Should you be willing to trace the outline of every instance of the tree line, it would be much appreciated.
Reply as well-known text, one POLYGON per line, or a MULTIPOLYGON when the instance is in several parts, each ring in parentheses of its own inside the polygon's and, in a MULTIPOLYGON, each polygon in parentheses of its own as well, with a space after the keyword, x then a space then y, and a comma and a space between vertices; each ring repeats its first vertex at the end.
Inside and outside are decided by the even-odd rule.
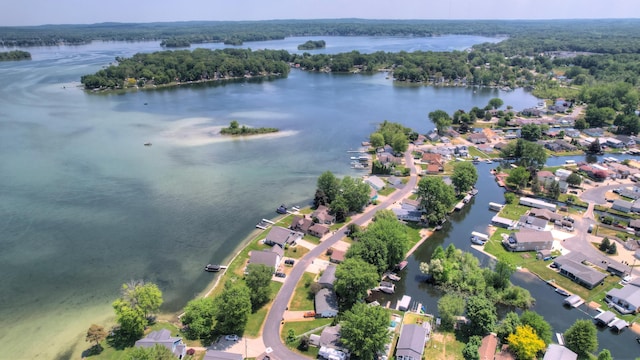
POLYGON ((9 61, 26 60, 30 60, 32 55, 28 52, 19 50, 12 50, 14 51, 4 52, 0 52, 0 61, 9 61))
POLYGON ((177 82, 185 82, 219 80, 238 78, 249 76, 286 76, 290 68, 287 62, 289 55, 286 51, 270 50, 263 50, 253 51, 246 49, 228 49, 220 50, 198 49, 191 51, 187 50, 167 51, 148 53, 138 53, 129 58, 116 58, 117 63, 90 75, 81 76, 81 83, 88 89, 112 89, 161 85, 177 82))

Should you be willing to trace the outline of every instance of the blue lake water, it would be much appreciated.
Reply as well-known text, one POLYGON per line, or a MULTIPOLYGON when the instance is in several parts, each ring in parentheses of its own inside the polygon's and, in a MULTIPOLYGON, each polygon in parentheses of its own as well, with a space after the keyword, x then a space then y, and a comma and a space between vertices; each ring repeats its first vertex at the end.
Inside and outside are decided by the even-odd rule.
MULTIPOLYGON (((434 127, 426 115, 437 108, 450 112, 484 105, 495 96, 517 109, 534 106, 538 100, 522 89, 510 92, 487 89, 396 86, 382 74, 366 75, 317 74, 293 70, 287 79, 187 86, 178 88, 113 94, 89 94, 77 88, 80 76, 94 72, 113 61, 115 57, 160 50, 157 42, 99 42, 84 46, 29 48, 33 61, 0 63, 0 209, 0 272, 4 275, 0 287, 0 357, 32 359, 75 358, 85 348, 84 333, 93 322, 106 325, 113 320, 110 304, 117 296, 121 283, 140 278, 157 283, 165 293, 165 312, 177 311, 211 282, 211 275, 202 271, 203 264, 224 262, 251 231, 259 219, 272 216, 278 204, 307 204, 313 195, 317 176, 328 169, 340 176, 360 176, 349 168, 349 149, 357 148, 382 120, 396 121, 423 133, 434 127), (251 126, 278 127, 282 133, 264 138, 223 140, 209 135, 219 126, 226 126, 232 119, 251 126), (150 140, 152 147, 141 145, 150 140)), ((495 39, 467 36, 428 38, 324 38, 329 46, 324 51, 394 51, 466 49, 474 44, 495 39)), ((434 244, 454 241, 464 248, 471 230, 478 230, 491 219, 485 205, 501 192, 483 187, 474 204, 450 222, 450 226, 414 254, 415 260, 428 256, 434 244)), ((247 43, 244 47, 294 49, 309 38, 293 38, 282 41, 247 43)), ((432 294, 432 290, 416 282, 407 285, 409 294, 432 294)), ((480 180, 491 183, 486 170, 480 180)), ((409 269, 418 268, 414 259, 409 269)), ((202 46, 222 47, 221 43, 202 46)))

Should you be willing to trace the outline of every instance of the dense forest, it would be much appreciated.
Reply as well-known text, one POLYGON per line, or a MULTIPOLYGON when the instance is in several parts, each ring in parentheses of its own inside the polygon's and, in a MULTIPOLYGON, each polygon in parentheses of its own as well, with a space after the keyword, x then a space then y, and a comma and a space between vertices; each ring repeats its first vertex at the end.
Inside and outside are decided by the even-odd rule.
POLYGON ((112 65, 91 75, 86 75, 81 78, 81 83, 88 89, 117 89, 131 87, 142 87, 187 82, 221 80, 247 77, 286 76, 290 68, 287 62, 290 56, 287 51, 267 50, 252 51, 245 49, 229 49, 219 50, 197 49, 193 51, 186 50, 166 51, 147 54, 139 53, 130 58, 116 58, 117 65, 112 65))
POLYGON ((31 59, 31 55, 29 52, 17 50, 13 50, 15 51, 4 52, 0 52, 0 61, 10 61, 25 60, 29 60, 31 59))

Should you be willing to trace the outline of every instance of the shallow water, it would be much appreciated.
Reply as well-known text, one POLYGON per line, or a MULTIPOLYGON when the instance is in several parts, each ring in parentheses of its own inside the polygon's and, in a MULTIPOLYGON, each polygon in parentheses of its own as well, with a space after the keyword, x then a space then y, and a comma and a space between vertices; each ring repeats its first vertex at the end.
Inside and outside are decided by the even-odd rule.
MULTIPOLYGON (((318 175, 326 170, 342 175, 360 175, 349 168, 348 150, 359 147, 381 120, 397 121, 424 133, 433 127, 426 115, 437 108, 452 111, 484 105, 496 95, 517 109, 536 105, 537 99, 522 90, 505 93, 489 89, 396 86, 382 75, 332 75, 293 71, 287 79, 187 86, 178 88, 113 94, 90 94, 77 89, 79 76, 97 71, 118 56, 129 56, 138 51, 159 51, 158 43, 99 43, 74 47, 30 48, 33 61, 0 63, 0 214, 0 273, 4 274, 0 287, 0 358, 41 359, 77 357, 89 345, 83 341, 86 330, 92 323, 108 325, 112 314, 110 304, 117 296, 121 283, 140 278, 157 283, 165 294, 164 312, 176 311, 207 286, 213 277, 201 270, 204 264, 222 262, 253 229, 259 219, 272 216, 278 204, 306 204, 311 198, 318 175), (282 134, 246 139, 221 140, 210 133, 233 120, 252 126, 278 127, 282 134)), ((488 38, 448 37, 445 45, 433 45, 443 38, 405 39, 390 38, 375 45, 376 49, 394 51, 400 46, 433 46, 436 50, 465 48, 488 38)), ((371 48, 371 38, 341 38, 343 46, 364 51, 371 48)), ((268 47, 262 43, 247 43, 253 48, 268 47)), ((287 40, 296 45, 307 39, 287 40)))

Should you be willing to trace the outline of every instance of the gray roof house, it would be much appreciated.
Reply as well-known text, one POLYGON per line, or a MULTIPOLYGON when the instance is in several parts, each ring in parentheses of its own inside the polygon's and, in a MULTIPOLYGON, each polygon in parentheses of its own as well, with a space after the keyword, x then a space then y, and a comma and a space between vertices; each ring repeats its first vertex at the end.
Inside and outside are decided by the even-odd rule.
POLYGON ((615 199, 611 207, 612 209, 627 213, 629 213, 630 212, 633 205, 633 203, 623 200, 619 199, 615 199))
POLYGON ((185 356, 186 352, 186 345, 182 341, 181 337, 172 337, 170 331, 166 329, 155 331, 150 332, 147 336, 135 342, 135 347, 142 347, 147 348, 155 346, 157 344, 167 347, 177 358, 181 359, 185 356))
POLYGON ((338 323, 338 325, 325 327, 321 333, 319 343, 320 346, 324 346, 332 348, 339 350, 343 350, 343 347, 340 341, 340 333, 341 327, 338 323))
POLYGON ((335 276, 336 266, 332 264, 327 266, 327 267, 323 272, 321 276, 318 281, 318 282, 322 287, 331 289, 333 288, 333 284, 336 278, 335 276))
POLYGON ((608 274, 603 273, 583 264, 583 261, 586 260, 586 256, 578 252, 572 252, 568 254, 554 259, 554 263, 559 270, 560 274, 565 276, 577 283, 589 289, 591 289, 603 282, 607 275, 608 274))
POLYGON ((217 350, 207 350, 203 359, 204 360, 243 360, 244 358, 242 354, 235 353, 231 353, 217 350))
POLYGON ((377 191, 378 191, 384 188, 385 184, 385 182, 377 176, 374 175, 369 177, 364 181, 368 184, 377 191))
POLYGON ((563 220, 563 216, 557 213, 547 210, 549 209, 543 209, 533 208, 529 211, 529 215, 538 218, 543 219, 550 222, 561 221, 563 220))
POLYGON ((277 270, 283 257, 283 249, 279 247, 275 246, 270 250, 275 250, 273 251, 266 250, 262 251, 251 251, 249 262, 251 264, 262 264, 273 268, 273 273, 277 270))
POLYGON ((271 228, 265 239, 265 244, 270 245, 277 245, 283 248, 288 244, 294 244, 295 242, 303 237, 302 233, 281 227, 277 226, 271 228))
POLYGON ((554 344, 550 344, 544 356, 543 360, 577 360, 577 354, 565 347, 561 345, 554 344))
POLYGON ((541 218, 533 217, 535 216, 522 215, 519 220, 519 224, 520 228, 525 228, 538 231, 544 231, 546 227, 547 223, 547 220, 541 218))
POLYGON ((605 300, 609 305, 613 307, 622 314, 636 313, 640 311, 640 287, 632 284, 627 284, 620 289, 614 288, 606 293, 605 300))
POLYGON ((607 325, 616 319, 616 317, 614 313, 610 311, 605 311, 603 312, 602 312, 596 316, 594 318, 597 324, 606 326, 607 325))
POLYGON ((333 317, 337 316, 338 312, 338 304, 336 294, 331 289, 323 288, 315 295, 315 308, 316 316, 326 318, 333 317))
POLYGON ((507 250, 516 252, 525 251, 538 251, 542 249, 551 249, 553 245, 553 237, 550 231, 541 231, 523 230, 523 231, 511 233, 507 240, 503 240, 503 245, 507 250))
MULTIPOLYGON (((420 360, 422 357, 427 337, 429 334, 429 329, 420 325, 414 324, 409 324, 407 325, 403 325, 402 329, 396 348, 396 360, 420 360)), ((428 321, 423 323, 429 325, 428 321)))
POLYGON ((335 221, 335 216, 330 214, 329 208, 327 206, 323 205, 319 205, 317 209, 311 214, 311 218, 316 219, 319 223, 326 224, 333 224, 335 221))
POLYGON ((420 222, 422 218, 422 213, 421 211, 413 210, 409 210, 402 208, 392 208, 392 210, 396 216, 398 220, 404 221, 415 222, 420 222))

